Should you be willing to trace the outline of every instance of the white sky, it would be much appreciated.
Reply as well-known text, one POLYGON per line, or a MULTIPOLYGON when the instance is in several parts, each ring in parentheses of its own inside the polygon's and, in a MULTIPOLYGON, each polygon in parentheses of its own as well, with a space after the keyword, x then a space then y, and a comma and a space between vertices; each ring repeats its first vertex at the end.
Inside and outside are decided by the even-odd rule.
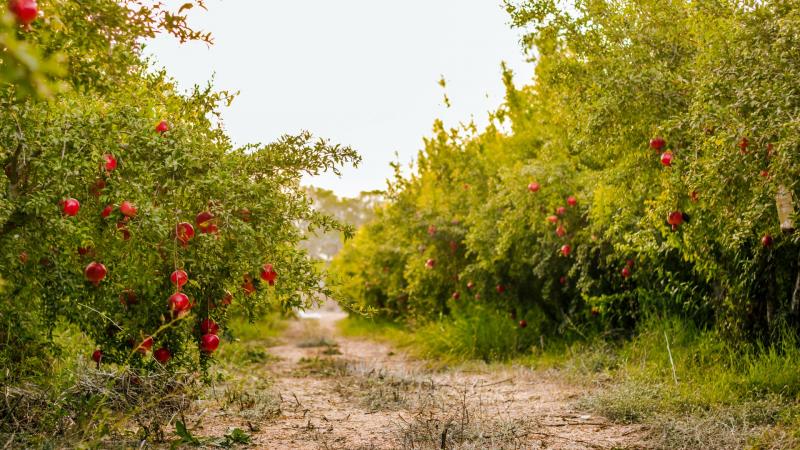
MULTIPOLYGON (((442 118, 449 127, 474 118, 479 125, 487 124, 486 113, 500 105, 504 94, 499 65, 504 60, 515 72, 518 85, 529 81, 533 70, 518 44, 519 34, 508 25, 509 19, 498 0, 402 0, 207 0, 208 11, 196 10, 191 13, 192 26, 212 33, 216 43, 211 47, 196 43, 180 45, 172 38, 162 36, 149 43, 146 51, 186 89, 195 84, 204 84, 213 78, 215 88, 241 92, 233 105, 222 112, 226 129, 236 145, 254 142, 269 142, 284 134, 306 130, 335 142, 352 146, 364 157, 361 167, 344 171, 342 179, 329 174, 304 181, 309 184, 331 189, 340 195, 353 196, 364 190, 383 189, 391 171, 389 164, 398 152, 404 164, 414 159, 436 118, 442 118), (452 108, 443 105, 443 91, 436 82, 444 75, 452 108)), ((180 5, 180 0, 169 0, 165 3, 180 5)))

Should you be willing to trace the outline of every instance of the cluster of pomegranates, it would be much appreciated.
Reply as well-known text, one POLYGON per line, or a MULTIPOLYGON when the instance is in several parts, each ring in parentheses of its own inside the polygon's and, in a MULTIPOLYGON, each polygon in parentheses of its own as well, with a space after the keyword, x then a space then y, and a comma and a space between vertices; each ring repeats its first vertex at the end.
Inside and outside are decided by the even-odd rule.
POLYGON ((632 270, 634 266, 634 261, 631 259, 627 259, 626 262, 625 266, 622 268, 621 273, 622 277, 625 279, 629 278, 632 274, 632 270))
MULTIPOLYGON (((651 139, 649 145, 652 150, 659 152, 663 150, 666 145, 665 139, 659 136, 651 139)), ((661 163, 665 166, 671 166, 673 158, 673 153, 669 150, 665 150, 661 155, 660 159, 661 163)))
MULTIPOLYGON (((556 225, 555 234, 561 239, 567 235, 567 231, 562 222, 561 221, 567 212, 567 207, 563 206, 558 206, 555 211, 555 214, 550 215, 545 219, 551 224, 556 225)), ((571 254, 572 248, 569 244, 564 244, 560 250, 562 256, 567 257, 571 254)), ((566 202, 568 207, 573 207, 577 206, 578 202, 577 198, 572 195, 567 197, 566 202)), ((533 193, 538 192, 541 188, 540 183, 533 182, 528 185, 528 190, 533 193)))
POLYGON ((219 346, 220 340, 217 334, 219 330, 218 324, 213 319, 207 318, 200 322, 201 334, 200 347, 201 351, 207 354, 213 353, 219 346))
MULTIPOLYGON (((666 149, 666 140, 659 136, 651 139, 649 143, 651 149, 661 153, 660 162, 665 166, 671 166, 673 161, 673 152, 666 149)), ((556 226, 555 233, 559 238, 564 238, 568 233, 561 220, 567 213, 567 206, 558 206, 552 215, 547 216, 546 220, 556 226)), ((689 222, 690 218, 686 211, 674 210, 667 215, 667 223, 673 231, 677 231, 683 224, 689 222)), ((628 258, 619 272, 623 279, 628 279, 633 275, 634 261, 628 258)), ((747 138, 743 136, 737 145, 742 154, 747 154, 750 143, 747 138)), ((775 239, 769 234, 765 234, 761 239, 762 246, 769 249, 773 244, 775 239)), ((542 188, 540 183, 534 181, 528 184, 527 188, 530 193, 538 193, 542 188)), ((570 256, 573 250, 570 244, 563 244, 560 249, 560 254, 564 257, 570 256)), ((576 196, 570 196, 565 200, 568 207, 576 207, 578 202, 576 196)), ((699 193, 695 190, 688 195, 693 203, 699 202, 699 193)), ((428 259, 425 263, 426 269, 434 269, 436 265, 435 259, 428 259)), ((436 225, 430 225, 427 230, 429 235, 434 236, 437 232, 436 225)), ((504 285, 498 284, 496 288, 497 293, 502 295, 506 289, 504 285)), ((462 297, 460 292, 456 291, 451 294, 452 300, 458 300, 462 297)), ((468 290, 474 290, 475 284, 470 280, 466 286, 468 290)), ((772 147, 771 143, 767 148, 767 158, 771 157, 772 147)), ((523 320, 518 323, 521 328, 525 328, 528 324, 523 320)), ((566 277, 562 276, 560 280, 561 285, 566 285, 566 277)), ((593 315, 599 314, 599 310, 595 307, 591 309, 593 315)), ((762 171, 762 176, 767 176, 766 171, 762 171)), ((451 248, 457 248, 457 243, 454 247, 451 242, 451 248)), ((477 300, 479 295, 474 296, 477 300)))
MULTIPOLYGON (((195 225, 189 222, 180 222, 175 226, 174 235, 176 242, 185 248, 195 236, 195 229, 204 234, 214 234, 219 232, 216 218, 210 211, 201 211, 195 218, 195 225)), ((177 269, 169 275, 170 281, 175 287, 175 293, 168 298, 169 311, 173 317, 178 318, 188 314, 193 305, 190 299, 182 290, 189 280, 189 276, 185 270, 177 269)), ((220 340, 218 336, 219 326, 212 318, 205 318, 200 323, 201 335, 199 345, 201 351, 206 354, 214 353, 219 346, 220 340)), ((121 219, 117 226, 127 241, 130 237, 127 227, 128 221, 138 215, 138 208, 129 201, 123 201, 118 207, 121 219)), ((108 269, 101 263, 94 261, 85 266, 84 277, 97 287, 108 275, 108 269)), ((80 202, 73 198, 67 198, 60 201, 62 213, 66 217, 76 217, 80 210, 80 202)), ((112 153, 103 154, 100 168, 107 176, 118 168, 118 160, 112 153)), ((261 269, 260 278, 271 286, 275 285, 278 275, 272 264, 265 264, 261 269)), ((147 336, 137 346, 132 339, 129 344, 139 353, 150 353, 154 343, 153 336, 147 336)), ((166 346, 153 351, 153 356, 159 363, 166 364, 172 357, 172 353, 166 346)), ((137 303, 135 293, 129 289, 120 294, 120 301, 127 306, 137 303)), ((105 180, 101 178, 92 187, 92 193, 99 197, 106 184, 105 180)), ((109 218, 118 206, 112 204, 106 206, 100 213, 103 218, 109 218)), ((156 131, 162 135, 170 130, 167 121, 161 121, 156 127, 156 131)), ((104 355, 101 349, 96 349, 90 357, 100 365, 104 355)), ((250 222, 250 211, 243 208, 240 212, 243 221, 250 222)), ((222 301, 222 305, 231 305, 232 295, 227 292, 222 301)), ((78 252, 83 256, 94 254, 93 250, 81 248, 78 252)), ((252 293, 255 289, 250 278, 250 290, 245 285, 245 293, 252 293)))

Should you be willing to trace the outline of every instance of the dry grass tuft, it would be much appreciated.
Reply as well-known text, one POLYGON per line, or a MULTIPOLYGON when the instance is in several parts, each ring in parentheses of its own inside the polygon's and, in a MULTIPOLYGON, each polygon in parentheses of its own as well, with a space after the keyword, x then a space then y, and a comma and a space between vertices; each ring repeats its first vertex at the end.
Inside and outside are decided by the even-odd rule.
POLYGON ((282 412, 281 406, 282 402, 280 395, 276 393, 270 384, 266 384, 248 389, 237 386, 230 386, 224 392, 221 401, 223 409, 234 413, 252 428, 256 427, 255 424, 279 417, 282 412))
POLYGON ((191 406, 198 392, 198 384, 194 375, 158 373, 143 375, 132 372, 94 371, 82 366, 75 375, 74 383, 65 389, 47 389, 30 384, 2 387, 3 399, 0 403, 0 431, 11 436, 6 445, 32 445, 38 441, 69 443, 91 441, 102 438, 106 442, 117 440, 130 435, 125 429, 132 422, 139 426, 138 439, 150 439, 163 442, 166 437, 165 428, 175 417, 183 415, 191 406))
POLYGON ((431 386, 427 392, 420 393, 410 410, 410 416, 400 416, 396 433, 402 448, 427 449, 522 449, 529 445, 532 436, 537 428, 537 423, 529 419, 514 418, 495 411, 489 411, 483 407, 480 397, 471 387, 431 386))
POLYGON ((361 407, 370 412, 405 409, 411 405, 419 395, 433 388, 434 383, 420 374, 395 372, 384 369, 372 367, 362 363, 350 363, 346 365, 346 376, 338 381, 336 387, 337 392, 344 397, 357 399, 361 407))
POLYGON ((322 336, 314 336, 303 340, 297 344, 297 347, 302 348, 331 347, 338 347, 338 343, 330 338, 322 336))

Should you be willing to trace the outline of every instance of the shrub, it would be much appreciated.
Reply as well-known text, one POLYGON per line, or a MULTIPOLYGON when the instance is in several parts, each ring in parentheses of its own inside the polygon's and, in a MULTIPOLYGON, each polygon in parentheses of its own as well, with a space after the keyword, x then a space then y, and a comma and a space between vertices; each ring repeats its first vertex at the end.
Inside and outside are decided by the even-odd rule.
POLYGON ((113 362, 153 371, 163 365, 150 356, 155 349, 167 349, 171 357, 164 365, 168 370, 209 365, 211 353, 199 350, 202 320, 211 319, 223 328, 231 307, 250 319, 269 309, 297 307, 322 290, 321 272, 297 245, 303 234, 297 223, 321 230, 344 229, 336 220, 316 212, 298 182, 302 176, 358 161, 352 149, 317 140, 307 133, 284 137, 271 144, 234 148, 220 125, 218 107, 233 100, 232 94, 198 87, 182 95, 163 72, 152 72, 140 54, 142 39, 165 31, 183 40, 211 38, 186 26, 184 12, 191 2, 175 12, 136 1, 90 0, 58 0, 41 4, 47 13, 31 25, 31 31, 12 27, 10 15, 4 13, 0 36, 39 54, 58 55, 61 71, 47 100, 23 91, 37 82, 34 74, 24 77, 28 84, 0 72, 5 83, 0 94, 0 221, 0 277, 4 283, 1 301, 0 383, 11 373, 22 376, 44 356, 55 325, 61 317, 88 334, 102 353, 102 364, 113 362), (189 274, 185 286, 173 285, 169 276, 178 269, 189 274), (188 296, 190 308, 168 299, 179 291, 188 296), (66 200, 79 202, 80 210, 65 210, 66 200), (277 272, 259 276, 268 263, 277 272), (97 278, 83 273, 91 266, 97 268, 97 278))
POLYGON ((700 328, 715 327, 731 340, 768 343, 778 341, 782 322, 796 328, 800 311, 797 233, 794 228, 798 175, 797 134, 794 117, 800 105, 795 82, 800 75, 797 54, 800 17, 791 1, 777 0, 745 5, 740 2, 698 3, 686 1, 567 2, 510 0, 505 3, 515 25, 525 32, 524 45, 537 62, 534 80, 523 88, 515 88, 510 71, 504 69, 507 97, 483 132, 471 124, 449 130, 437 121, 410 177, 397 175, 375 220, 361 230, 332 266, 355 281, 343 285, 343 294, 384 315, 414 324, 445 316, 458 317, 452 295, 501 313, 534 314, 545 319, 525 332, 555 335, 597 333, 629 334, 650 317, 682 316, 700 328), (664 152, 672 157, 669 167, 661 162, 664 152))

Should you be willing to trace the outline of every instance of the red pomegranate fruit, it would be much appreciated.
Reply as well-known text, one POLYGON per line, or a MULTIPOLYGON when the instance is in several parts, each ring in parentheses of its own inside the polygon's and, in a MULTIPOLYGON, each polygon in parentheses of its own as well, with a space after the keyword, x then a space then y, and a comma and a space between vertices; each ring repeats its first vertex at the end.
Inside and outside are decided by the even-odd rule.
POLYGON ((194 228, 190 223, 186 222, 181 222, 176 225, 176 237, 179 242, 185 246, 188 242, 190 240, 195 236, 195 232, 194 228))
POLYGON ((272 264, 266 264, 262 266, 260 274, 261 279, 266 282, 271 286, 274 286, 278 275, 274 268, 272 264))
POLYGON ((138 213, 138 209, 134 205, 128 201, 123 201, 120 207, 120 212, 125 216, 131 218, 135 217, 138 213))
POLYGON ((103 264, 96 262, 92 262, 87 265, 84 271, 85 278, 89 281, 96 286, 106 277, 107 273, 107 269, 103 264))
POLYGON ((136 350, 141 353, 146 353, 150 352, 154 343, 154 341, 152 337, 148 336, 137 346, 136 350))
POLYGON ((196 224, 201 232, 205 233, 209 232, 209 228, 212 227, 213 223, 214 215, 207 211, 205 211, 198 214, 195 219, 196 224))
POLYGON ((212 353, 217 350, 219 345, 220 341, 218 336, 214 334, 206 334, 201 337, 200 348, 202 352, 207 353, 212 353))
POLYGON ((186 311, 191 307, 191 303, 187 295, 183 293, 179 292, 172 295, 169 298, 170 309, 174 312, 179 313, 186 311))
POLYGON ((528 187, 529 192, 530 192, 534 193, 539 191, 541 187, 539 183, 533 182, 529 184, 528 187))
POLYGON ((104 167, 107 172, 111 172, 115 170, 117 167, 117 160, 114 156, 114 155, 109 153, 104 155, 103 154, 104 166, 104 167))
POLYGON ((663 149, 666 143, 666 142, 662 137, 658 136, 659 137, 652 138, 649 143, 650 147, 652 150, 659 151, 663 149))
POLYGON ((566 244, 562 246, 560 250, 561 253, 564 257, 568 257, 570 254, 572 250, 571 246, 568 244, 566 244))
POLYGON ((170 280, 172 284, 176 286, 180 290, 188 281, 188 274, 183 270, 175 270, 170 276, 170 280))
POLYGON ((662 165, 667 166, 671 166, 673 158, 673 156, 672 152, 668 151, 662 154, 660 160, 662 165))
POLYGON ((62 201, 62 211, 65 216, 73 217, 77 215, 80 209, 80 203, 75 198, 69 198, 62 201))
POLYGON ((577 201, 576 197, 572 196, 569 196, 567 199, 567 204, 572 207, 576 206, 577 205, 577 201))
POLYGON ((673 211, 669 213, 667 221, 669 225, 671 225, 673 231, 677 230, 680 225, 684 222, 684 214, 680 211, 673 211))
POLYGON ((170 129, 168 122, 164 120, 161 120, 156 126, 156 128, 155 128, 158 133, 162 134, 166 132, 170 129))
POLYGON ((120 294, 119 298, 121 305, 128 306, 133 305, 138 303, 137 297, 134 291, 130 289, 126 289, 120 294))
POLYGON ((762 246, 768 248, 772 246, 774 242, 774 241, 773 237, 769 234, 765 234, 761 239, 762 246))
POLYGON ((119 222, 115 225, 120 233, 121 233, 123 240, 127 241, 131 239, 131 234, 124 222, 119 222))
POLYGON ((166 347, 161 347, 155 351, 153 355, 156 360, 160 363, 165 364, 170 360, 172 356, 170 351, 166 347))
POLYGON ((202 334, 217 334, 219 330, 219 325, 213 320, 209 318, 201 320, 200 327, 202 334))
POLYGON ((100 349, 96 349, 92 354, 91 356, 92 360, 98 364, 100 364, 103 356, 103 352, 100 349))
POLYGON ((35 20, 38 14, 38 6, 36 0, 9 0, 9 9, 14 15, 17 21, 22 24, 27 26, 35 20))
POLYGON ((90 191, 91 195, 98 199, 101 194, 102 194, 103 189, 105 189, 107 185, 106 181, 102 179, 97 179, 94 184, 90 187, 90 191))
POLYGON ((226 292, 221 301, 221 304, 227 306, 232 304, 233 298, 233 294, 229 292, 226 292))
POLYGON ((742 137, 739 142, 738 145, 741 154, 744 155, 748 153, 749 141, 746 137, 742 137))

